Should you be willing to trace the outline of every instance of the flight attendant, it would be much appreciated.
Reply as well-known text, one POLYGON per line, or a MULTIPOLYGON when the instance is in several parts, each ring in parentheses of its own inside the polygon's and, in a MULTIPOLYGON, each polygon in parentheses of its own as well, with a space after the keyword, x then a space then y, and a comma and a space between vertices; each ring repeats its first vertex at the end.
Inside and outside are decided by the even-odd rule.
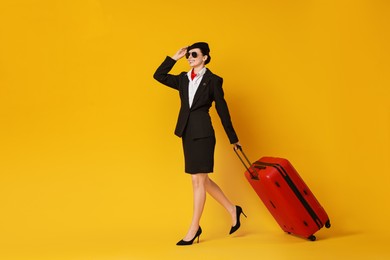
POLYGON ((185 172, 191 175, 193 191, 193 212, 192 221, 187 233, 182 240, 180 240, 176 245, 192 245, 195 239, 200 237, 202 230, 200 226, 200 220, 204 208, 206 197, 206 192, 210 195, 226 209, 231 218, 232 224, 229 234, 231 234, 238 230, 240 226, 240 218, 241 212, 246 217, 241 207, 233 204, 226 196, 221 189, 208 175, 213 172, 214 162, 214 154, 216 139, 209 112, 210 107, 214 101, 216 109, 228 138, 234 149, 238 149, 239 145, 239 141, 236 133, 233 127, 227 104, 224 98, 224 92, 222 87, 223 79, 210 71, 206 66, 211 60, 209 45, 204 42, 197 42, 188 47, 181 48, 171 57, 167 56, 161 65, 159 66, 154 74, 154 78, 161 83, 167 86, 179 91, 181 102, 181 106, 175 131, 176 135, 182 138, 183 147, 185 162, 185 172), (178 60, 182 59, 184 56, 187 60, 191 69, 187 72, 183 72, 178 75, 173 75, 169 73, 178 60))

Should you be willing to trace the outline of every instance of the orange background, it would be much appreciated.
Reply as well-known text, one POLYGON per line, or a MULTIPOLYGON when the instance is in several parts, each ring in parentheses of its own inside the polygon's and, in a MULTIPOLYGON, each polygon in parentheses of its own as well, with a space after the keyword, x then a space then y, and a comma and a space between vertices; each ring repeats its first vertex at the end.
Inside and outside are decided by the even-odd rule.
MULTIPOLYGON (((3 0, 0 4, 0 201, 1 259, 155 259, 162 256, 172 259, 181 258, 237 259, 238 255, 254 259, 261 251, 264 256, 283 259, 302 258, 307 254, 322 255, 326 258, 338 256, 384 257, 390 255, 386 245, 390 212, 388 205, 390 144, 389 1, 229 1, 188 2, 155 0, 140 2, 114 0, 52 1, 3 0), (252 161, 264 155, 286 157, 292 162, 330 215, 334 227, 318 232, 318 241, 313 244, 283 234, 244 178, 244 169, 234 154, 215 111, 211 111, 217 138, 214 179, 234 202, 243 206, 249 218, 243 221, 242 233, 233 239, 226 237, 230 225, 228 216, 212 199, 208 199, 202 222, 204 232, 199 245, 183 250, 173 246, 186 232, 192 213, 192 194, 190 178, 184 174, 181 141, 173 135, 179 106, 178 94, 153 80, 153 72, 166 56, 195 41, 206 41, 210 44, 212 60, 208 68, 224 78, 224 87, 234 125, 244 148, 252 161)), ((184 59, 175 66, 173 73, 189 70, 184 59)))

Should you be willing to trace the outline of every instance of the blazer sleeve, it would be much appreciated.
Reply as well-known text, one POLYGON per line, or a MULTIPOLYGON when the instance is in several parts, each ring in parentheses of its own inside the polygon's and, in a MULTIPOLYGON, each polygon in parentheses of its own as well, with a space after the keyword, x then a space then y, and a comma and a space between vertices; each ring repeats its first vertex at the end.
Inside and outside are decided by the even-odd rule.
POLYGON ((157 81, 167 86, 176 89, 180 88, 179 87, 179 76, 169 74, 170 71, 176 63, 176 60, 172 59, 171 57, 167 56, 161 65, 158 67, 153 76, 157 81))
POLYGON ((233 127, 230 115, 226 101, 224 97, 224 92, 222 87, 223 79, 219 77, 217 77, 213 90, 214 97, 216 109, 219 116, 221 120, 222 124, 231 144, 237 143, 239 141, 236 133, 233 127))

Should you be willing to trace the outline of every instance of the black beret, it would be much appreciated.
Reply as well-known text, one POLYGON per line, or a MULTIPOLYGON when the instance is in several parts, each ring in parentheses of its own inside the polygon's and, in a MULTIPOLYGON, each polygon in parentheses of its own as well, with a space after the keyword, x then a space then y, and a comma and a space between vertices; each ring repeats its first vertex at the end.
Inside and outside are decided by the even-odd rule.
POLYGON ((205 64, 208 64, 210 62, 211 58, 209 54, 210 53, 210 49, 208 43, 204 42, 198 42, 193 44, 187 48, 187 51, 189 51, 193 49, 199 48, 201 51, 203 55, 207 55, 208 57, 206 61, 205 60, 205 64))

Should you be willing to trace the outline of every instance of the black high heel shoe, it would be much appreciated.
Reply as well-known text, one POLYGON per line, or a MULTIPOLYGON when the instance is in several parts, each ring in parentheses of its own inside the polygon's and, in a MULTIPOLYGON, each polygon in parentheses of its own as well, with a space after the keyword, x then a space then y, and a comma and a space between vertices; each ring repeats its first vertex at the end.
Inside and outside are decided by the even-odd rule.
POLYGON ((241 213, 246 217, 247 217, 240 206, 236 206, 236 214, 237 218, 236 225, 232 227, 229 233, 230 234, 232 234, 240 228, 240 217, 241 213))
POLYGON ((202 230, 200 226, 199 227, 199 228, 195 235, 193 239, 189 241, 181 240, 175 245, 178 245, 179 246, 192 245, 195 239, 198 238, 197 243, 199 243, 199 238, 202 232, 202 230))

